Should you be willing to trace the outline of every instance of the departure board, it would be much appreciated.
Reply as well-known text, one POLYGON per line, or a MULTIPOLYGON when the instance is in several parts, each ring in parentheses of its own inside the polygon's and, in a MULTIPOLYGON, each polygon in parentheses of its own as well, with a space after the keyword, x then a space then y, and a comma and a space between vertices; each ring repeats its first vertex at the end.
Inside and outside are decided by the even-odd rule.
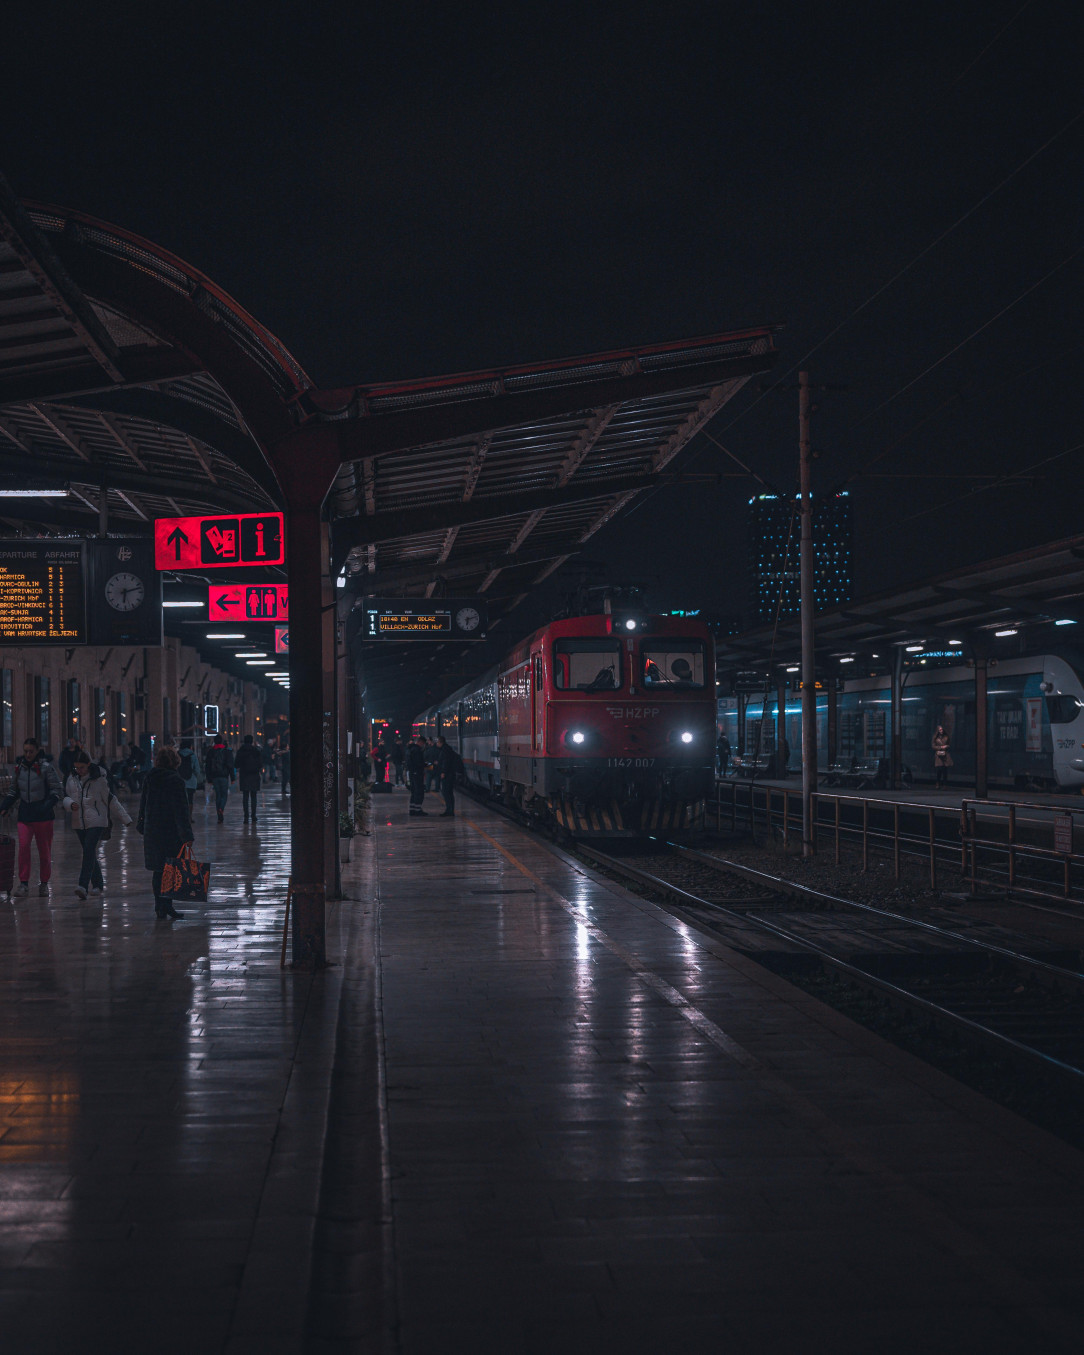
POLYGON ((442 639, 485 640, 487 630, 487 612, 484 600, 476 597, 435 600, 418 604, 401 599, 366 599, 364 638, 368 640, 437 640, 442 639))
POLYGON ((82 541, 10 540, 0 542, 0 645, 86 644, 86 622, 84 548, 82 541))

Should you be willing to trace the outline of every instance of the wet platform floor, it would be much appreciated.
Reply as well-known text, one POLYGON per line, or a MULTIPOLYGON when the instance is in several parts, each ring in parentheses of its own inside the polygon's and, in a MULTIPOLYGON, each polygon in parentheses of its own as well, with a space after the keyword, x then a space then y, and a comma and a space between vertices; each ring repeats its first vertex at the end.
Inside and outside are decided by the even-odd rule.
POLYGON ((256 829, 243 827, 233 804, 221 830, 199 806, 196 848, 215 863, 211 901, 178 925, 155 924, 134 833, 108 845, 105 905, 73 897, 77 843, 58 822, 57 883, 50 898, 16 900, 0 914, 0 1261, 0 1329, 14 1350, 498 1352, 1077 1350, 1084 1305, 1084 1157, 868 1034, 735 954, 464 799, 455 820, 407 818, 405 793, 394 792, 345 873, 350 901, 330 908, 330 970, 315 979, 278 970, 288 839, 286 808, 269 799, 256 829))

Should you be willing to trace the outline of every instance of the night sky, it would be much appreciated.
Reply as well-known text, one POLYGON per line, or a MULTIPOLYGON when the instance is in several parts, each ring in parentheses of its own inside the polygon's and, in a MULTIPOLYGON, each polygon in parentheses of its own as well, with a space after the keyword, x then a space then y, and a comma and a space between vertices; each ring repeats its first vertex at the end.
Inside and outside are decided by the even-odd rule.
MULTIPOLYGON (((797 368, 805 358, 820 392, 814 427, 817 487, 847 485, 855 500, 858 593, 1084 530, 1080 380, 1084 113, 1081 5, 958 0, 939 4, 552 6, 385 7, 182 6, 137 24, 100 6, 78 17, 45 6, 34 19, 6 17, 1 168, 21 196, 77 207, 145 235, 202 268, 275 332, 320 385, 420 376, 651 342, 769 322, 784 324, 774 390, 750 384, 711 426, 715 437, 774 486, 791 491, 797 471, 797 368)), ((657 604, 739 610, 747 603, 745 502, 761 487, 744 477, 663 489, 591 544, 613 581, 642 581, 657 604)), ((700 473, 737 470, 724 452, 701 436, 687 465, 700 473)))

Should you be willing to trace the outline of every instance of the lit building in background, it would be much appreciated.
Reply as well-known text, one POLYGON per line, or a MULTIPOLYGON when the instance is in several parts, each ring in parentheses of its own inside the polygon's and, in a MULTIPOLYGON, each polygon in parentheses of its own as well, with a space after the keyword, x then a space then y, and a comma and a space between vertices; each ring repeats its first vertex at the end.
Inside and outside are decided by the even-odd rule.
MULTIPOLYGON (((753 608, 755 623, 773 620, 778 606, 780 616, 798 615, 800 608, 800 519, 797 499, 793 501, 762 494, 750 500, 753 577, 753 608)), ((850 601, 853 595, 853 529, 851 501, 846 491, 826 498, 813 495, 814 601, 816 611, 823 611, 850 601)))

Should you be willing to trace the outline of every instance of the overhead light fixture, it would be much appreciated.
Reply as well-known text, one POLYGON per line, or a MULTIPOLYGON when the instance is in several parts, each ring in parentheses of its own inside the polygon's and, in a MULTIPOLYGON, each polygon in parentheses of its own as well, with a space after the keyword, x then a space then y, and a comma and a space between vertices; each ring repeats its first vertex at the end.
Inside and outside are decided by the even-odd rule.
POLYGON ((995 637, 1002 638, 1017 635, 1018 631, 1016 628, 1007 628, 1005 629, 995 631, 995 637))
POLYGON ((1065 626, 1078 624, 1075 620, 1069 619, 1059 619, 1055 621, 1055 626, 1065 626))
POLYGON ((199 608, 204 606, 203 601, 181 601, 165 600, 162 604, 164 608, 199 608))
POLYGON ((947 642, 950 647, 961 647, 963 644, 963 642, 959 640, 950 640, 947 642))
POLYGON ((854 657, 842 657, 838 660, 842 664, 847 664, 852 663, 855 661, 854 657))
POLYGON ((21 488, 17 489, 9 488, 0 488, 0 497, 7 498, 55 498, 68 497, 69 491, 65 488, 21 488))
POLYGON ((206 633, 207 640, 241 640, 247 638, 244 633, 206 633))
POLYGON ((240 651, 235 653, 235 657, 242 659, 263 659, 267 657, 266 651, 240 651))
POLYGON ((906 652, 911 653, 920 653, 924 647, 923 643, 915 645, 910 645, 906 646, 906 652))
POLYGON ((800 671, 800 667, 797 665, 787 666, 785 670, 788 673, 796 673, 800 671))
POLYGON ((251 659, 247 661, 247 666, 264 666, 273 663, 273 660, 263 659, 251 659))

